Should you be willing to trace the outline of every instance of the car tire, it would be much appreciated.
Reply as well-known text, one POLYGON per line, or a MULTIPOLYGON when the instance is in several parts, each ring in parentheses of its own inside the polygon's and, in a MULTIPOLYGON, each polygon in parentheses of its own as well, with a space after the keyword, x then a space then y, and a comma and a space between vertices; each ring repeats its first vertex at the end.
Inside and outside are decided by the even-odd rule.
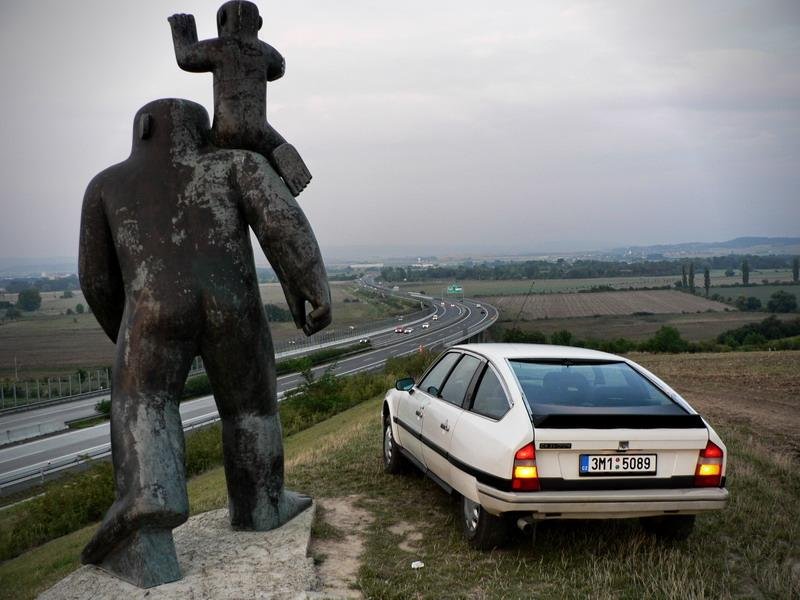
POLYGON ((486 512, 480 504, 462 496, 459 505, 459 514, 463 533, 470 546, 480 550, 489 550, 502 546, 507 543, 509 536, 509 527, 507 519, 501 516, 496 516, 486 512))
POLYGON ((696 519, 696 515, 665 515, 667 516, 649 517, 645 517, 641 518, 641 523, 644 530, 660 539, 670 541, 682 541, 687 539, 693 531, 696 519))
POLYGON ((391 474, 399 474, 405 472, 408 466, 408 461, 402 454, 394 439, 390 422, 385 419, 383 433, 383 463, 385 472, 391 474))

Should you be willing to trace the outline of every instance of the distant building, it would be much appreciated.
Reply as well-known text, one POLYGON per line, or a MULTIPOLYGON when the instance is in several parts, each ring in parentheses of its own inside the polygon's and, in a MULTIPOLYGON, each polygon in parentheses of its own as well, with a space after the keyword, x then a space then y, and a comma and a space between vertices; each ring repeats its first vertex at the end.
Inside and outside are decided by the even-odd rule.
POLYGON ((360 264, 353 264, 349 265, 349 268, 354 269, 359 269, 363 270, 372 269, 379 269, 384 267, 384 263, 362 263, 360 264))

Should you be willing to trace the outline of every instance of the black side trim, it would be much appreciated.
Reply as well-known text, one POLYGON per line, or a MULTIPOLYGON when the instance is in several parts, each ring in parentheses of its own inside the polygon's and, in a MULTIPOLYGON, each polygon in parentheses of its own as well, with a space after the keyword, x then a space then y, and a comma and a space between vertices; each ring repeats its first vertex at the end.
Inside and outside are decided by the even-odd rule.
POLYGON ((624 479, 604 480, 595 479, 583 480, 566 480, 559 478, 539 478, 540 486, 542 491, 573 491, 606 490, 651 489, 682 489, 694 487, 694 476, 678 476, 669 478, 628 477, 624 479))
MULTIPOLYGON (((429 448, 447 460, 454 466, 460 470, 474 477, 482 483, 493 487, 502 491, 511 491, 511 480, 498 477, 480 470, 465 463, 454 457, 448 453, 442 448, 421 434, 414 431, 411 427, 393 415, 394 422, 419 440, 429 448)), ((426 474, 434 475, 425 469, 426 474)))
POLYGON ((534 415, 532 419, 535 427, 557 429, 585 428, 590 429, 612 429, 616 428, 647 429, 665 428, 674 429, 705 429, 706 427, 700 415, 694 414, 676 415, 616 414, 552 414, 548 415, 534 415))

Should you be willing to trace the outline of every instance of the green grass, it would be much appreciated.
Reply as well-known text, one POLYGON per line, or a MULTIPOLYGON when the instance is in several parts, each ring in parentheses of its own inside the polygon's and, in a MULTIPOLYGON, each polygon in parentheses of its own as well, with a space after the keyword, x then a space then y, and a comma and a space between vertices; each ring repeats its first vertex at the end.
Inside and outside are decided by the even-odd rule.
MULTIPOLYGON (((800 473, 797 468, 797 455, 782 454, 764 439, 763 431, 739 420, 721 418, 713 423, 729 447, 728 482, 732 502, 726 510, 699 517, 695 533, 685 542, 667 545, 643 533, 636 521, 604 521, 549 522, 539 525, 534 543, 529 539, 516 539, 506 549, 480 553, 469 548, 458 531, 454 503, 434 483, 419 475, 390 476, 382 473, 379 396, 285 439, 287 486, 321 498, 359 494, 359 505, 373 513, 375 520, 369 527, 357 586, 367 598, 751 598, 796 598, 800 593, 800 502, 800 473), (402 538, 387 529, 401 521, 408 522, 424 535, 412 553, 398 548, 402 538), (426 567, 415 572, 409 568, 413 560, 423 560, 426 567)), ((29 599, 77 566, 78 553, 93 531, 91 526, 53 541, 0 566, 0 596, 29 599)), ((217 467, 189 481, 191 509, 194 514, 226 505, 223 470, 217 467)), ((727 355, 677 356, 680 372, 693 373, 698 360, 726 361, 727 355)), ((313 532, 320 537, 336 538, 341 532, 322 515, 313 532)), ((744 378, 751 369, 743 362, 736 369, 744 378)), ((667 365, 674 358, 666 356, 657 359, 667 365)), ((780 353, 792 363, 794 354, 780 353)), ((769 355, 762 366, 769 367, 769 355)), ((747 384, 740 391, 748 394, 747 384)))
POLYGON ((739 296, 752 297, 757 297, 762 303, 764 309, 772 294, 778 291, 783 291, 795 295, 800 302, 800 284, 794 285, 763 285, 759 284, 745 287, 717 287, 711 286, 709 294, 717 293, 724 298, 731 298, 734 302, 739 296))

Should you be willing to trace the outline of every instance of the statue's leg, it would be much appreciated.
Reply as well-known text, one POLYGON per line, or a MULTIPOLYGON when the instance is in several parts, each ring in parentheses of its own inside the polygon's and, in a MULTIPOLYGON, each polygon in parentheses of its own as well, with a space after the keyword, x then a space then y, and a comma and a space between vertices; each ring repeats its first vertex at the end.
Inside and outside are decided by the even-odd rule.
MULTIPOLYGON (((186 521, 188 513, 184 460, 184 440, 179 409, 179 400, 195 350, 195 343, 160 338, 156 328, 149 329, 145 337, 134 326, 119 335, 113 376, 111 410, 111 443, 116 489, 116 499, 94 536, 82 553, 82 562, 96 564, 141 587, 149 587, 178 579, 180 575, 171 530, 186 521)), ((145 320, 137 319, 139 326, 145 320)))
POLYGON ((264 127, 260 133, 258 139, 259 152, 267 157, 273 167, 283 179, 293 196, 298 196, 309 183, 312 177, 310 172, 295 147, 287 142, 269 123, 265 122, 264 127))
POLYGON ((201 352, 222 420, 224 457, 231 523, 235 529, 266 531, 281 526, 311 505, 311 498, 284 489, 283 445, 280 420, 277 408, 274 351, 260 298, 256 297, 250 305, 205 336, 201 352))

